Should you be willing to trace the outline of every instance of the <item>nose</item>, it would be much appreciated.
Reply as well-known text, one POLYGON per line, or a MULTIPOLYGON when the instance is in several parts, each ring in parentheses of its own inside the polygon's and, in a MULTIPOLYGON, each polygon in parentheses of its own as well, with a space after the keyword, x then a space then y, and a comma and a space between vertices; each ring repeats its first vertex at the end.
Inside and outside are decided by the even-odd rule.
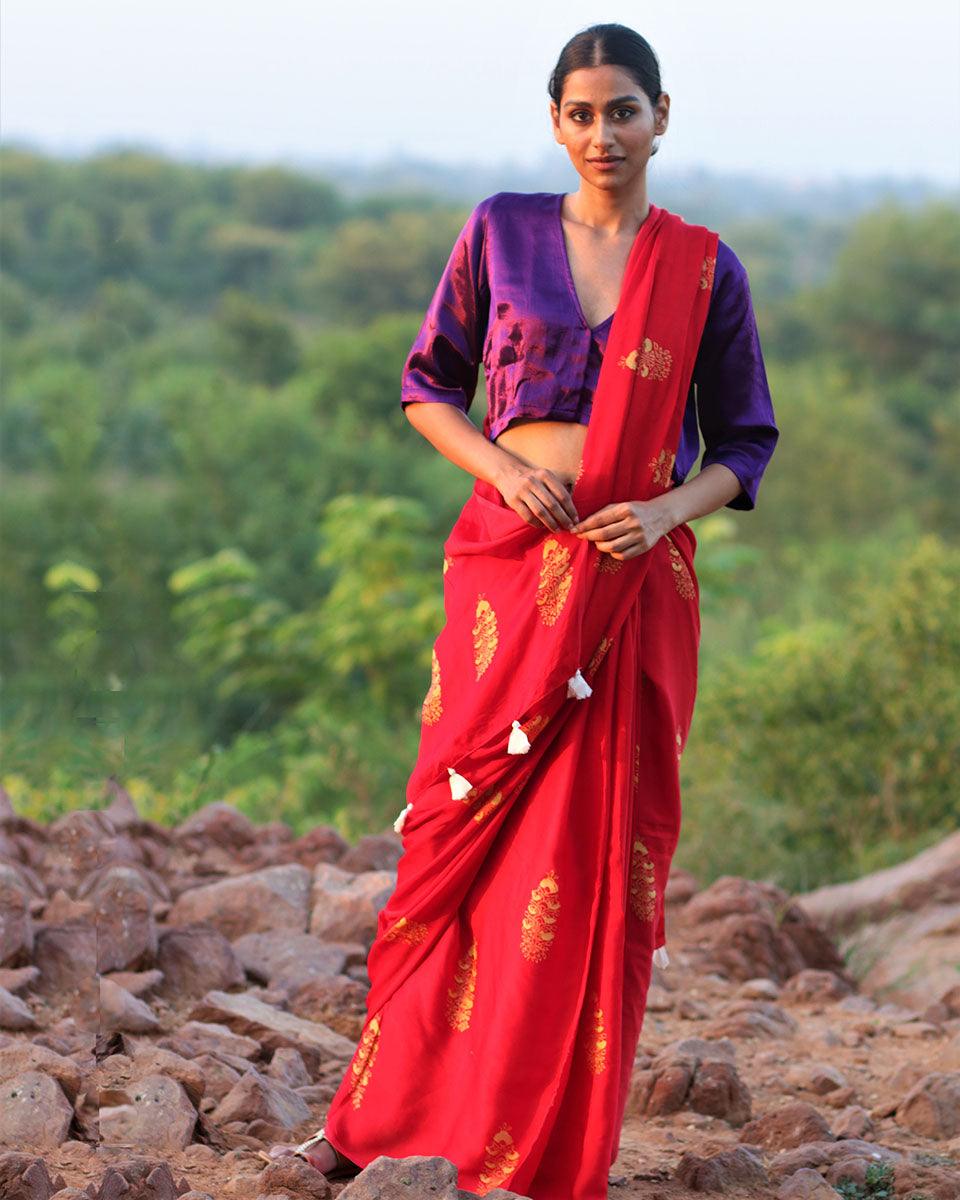
POLYGON ((596 153, 601 156, 610 152, 613 142, 609 132, 610 126, 606 117, 602 115, 597 120, 594 127, 594 135, 592 141, 596 153))

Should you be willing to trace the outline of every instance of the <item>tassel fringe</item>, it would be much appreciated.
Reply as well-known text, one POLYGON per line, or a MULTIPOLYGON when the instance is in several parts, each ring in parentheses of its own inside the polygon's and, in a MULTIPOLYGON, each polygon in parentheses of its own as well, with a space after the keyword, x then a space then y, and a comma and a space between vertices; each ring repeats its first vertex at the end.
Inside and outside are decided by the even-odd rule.
POLYGON ((393 828, 398 834, 402 833, 408 813, 412 810, 413 804, 409 802, 400 813, 393 823, 393 828))
POLYGON ((661 968, 666 968, 669 964, 669 958, 665 945, 655 948, 653 955, 653 960, 654 964, 661 968))
POLYGON ((508 745, 508 753, 513 754, 519 754, 528 752, 531 745, 527 736, 520 726, 519 720, 512 721, 512 731, 509 738, 508 745))
POLYGON ((448 766, 449 782, 452 798, 456 800, 462 800, 469 794, 473 786, 466 778, 456 772, 454 768, 448 766))
POLYGON ((585 699, 592 695, 592 688, 583 677, 579 668, 578 668, 575 673, 568 681, 567 698, 585 699))

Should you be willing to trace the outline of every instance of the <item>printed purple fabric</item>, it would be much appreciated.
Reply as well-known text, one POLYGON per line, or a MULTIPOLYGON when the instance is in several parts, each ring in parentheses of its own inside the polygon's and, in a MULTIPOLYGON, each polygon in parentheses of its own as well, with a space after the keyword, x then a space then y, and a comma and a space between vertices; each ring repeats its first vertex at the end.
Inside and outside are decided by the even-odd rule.
MULTIPOLYGON (((592 329, 584 317, 573 282, 560 216, 563 193, 498 192, 477 204, 456 241, 403 370, 400 402, 447 402, 469 412, 483 365, 488 401, 482 432, 492 441, 518 416, 588 422, 613 313, 592 329)), ((779 437, 768 385, 746 271, 734 252, 720 239, 708 315, 698 351, 672 475, 680 485, 699 456, 701 432, 705 447, 701 467, 720 461, 740 479, 741 491, 726 507, 753 510, 760 480, 779 437)))

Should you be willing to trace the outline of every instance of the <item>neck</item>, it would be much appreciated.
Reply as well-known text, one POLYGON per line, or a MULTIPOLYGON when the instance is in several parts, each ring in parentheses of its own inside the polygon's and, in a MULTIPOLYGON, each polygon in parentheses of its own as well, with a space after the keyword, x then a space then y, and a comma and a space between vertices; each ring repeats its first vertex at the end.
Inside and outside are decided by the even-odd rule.
POLYGON ((649 214, 650 209, 645 176, 628 190, 617 192, 597 187, 581 179, 578 191, 568 194, 565 206, 569 217, 578 222, 604 232, 611 236, 626 234, 632 236, 636 233, 649 214))

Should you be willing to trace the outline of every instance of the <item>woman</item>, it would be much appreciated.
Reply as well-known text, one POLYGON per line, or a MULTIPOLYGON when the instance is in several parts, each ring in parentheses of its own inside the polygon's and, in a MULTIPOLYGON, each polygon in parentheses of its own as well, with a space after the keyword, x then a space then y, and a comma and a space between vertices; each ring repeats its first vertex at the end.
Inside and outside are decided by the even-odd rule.
POLYGON ((680 827, 679 762, 693 714, 700 626, 691 519, 724 507, 750 509, 777 436, 744 268, 716 234, 648 203, 645 171, 670 113, 655 55, 643 38, 621 25, 599 25, 579 33, 563 50, 550 84, 553 131, 581 177, 576 194, 497 193, 478 204, 460 234, 404 370, 402 401, 411 423, 442 453, 477 479, 443 549, 446 622, 434 646, 432 680, 423 705, 420 750, 397 826, 405 842, 395 891, 381 914, 368 961, 371 983, 361 1040, 320 1131, 296 1150, 330 1177, 353 1173, 379 1156, 444 1155, 458 1166, 460 1187, 483 1195, 499 1186, 539 1200, 596 1200, 607 1195, 653 963, 665 967, 664 891, 680 827), (482 433, 466 415, 483 361, 489 401, 482 433), (698 421, 708 447, 698 476, 683 480, 698 451, 698 421))

